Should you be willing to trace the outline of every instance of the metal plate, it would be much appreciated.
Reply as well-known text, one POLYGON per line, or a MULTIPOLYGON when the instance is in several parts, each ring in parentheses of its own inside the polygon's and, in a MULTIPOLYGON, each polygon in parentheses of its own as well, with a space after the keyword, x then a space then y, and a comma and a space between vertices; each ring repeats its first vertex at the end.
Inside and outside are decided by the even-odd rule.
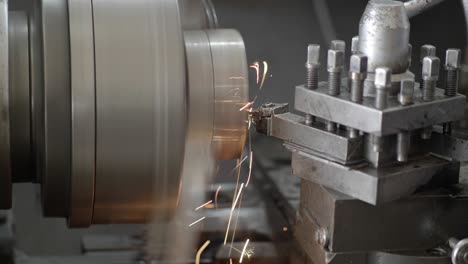
POLYGON ((215 93, 215 112, 213 142, 212 144, 216 159, 223 160, 237 159, 240 158, 245 143, 247 132, 248 116, 246 112, 240 110, 248 101, 248 67, 243 39, 236 30, 208 30, 207 32, 210 43, 213 61, 215 93))
POLYGON ((69 33, 68 12, 68 7, 67 0, 42 0, 43 56, 44 92, 44 134, 45 145, 43 150, 44 156, 44 169, 42 177, 42 197, 44 214, 47 216, 64 217, 68 215, 70 187, 70 167, 71 159, 70 148, 71 136, 70 67, 69 33))
POLYGON ((13 11, 9 13, 9 75, 10 109, 11 155, 12 177, 14 182, 23 182, 30 181, 33 176, 32 165, 31 134, 30 119, 31 121, 30 96, 30 75, 29 71, 30 67, 29 58, 29 36, 28 19, 25 12, 13 11))
POLYGON ((109 223, 144 222, 154 213, 164 216, 170 215, 175 207, 180 183, 180 167, 183 160, 186 126, 186 101, 185 58, 182 33, 177 1, 173 0, 152 1, 148 0, 128 1, 93 0, 95 39, 96 85, 96 179, 93 224, 109 223))
POLYGON ((69 0, 70 44, 71 66, 71 93, 72 103, 71 107, 72 123, 72 134, 71 145, 72 149, 71 158, 71 193, 69 222, 69 226, 74 227, 86 227, 92 224, 92 218, 94 202, 95 168, 95 87, 94 46, 92 0, 69 0))
POLYGON ((5 0, 0 0, 0 37, 0 62, 0 209, 9 209, 11 206, 11 168, 10 145, 9 95, 9 91, 8 86, 9 82, 8 61, 8 38, 5 36, 8 36, 8 2, 5 0))

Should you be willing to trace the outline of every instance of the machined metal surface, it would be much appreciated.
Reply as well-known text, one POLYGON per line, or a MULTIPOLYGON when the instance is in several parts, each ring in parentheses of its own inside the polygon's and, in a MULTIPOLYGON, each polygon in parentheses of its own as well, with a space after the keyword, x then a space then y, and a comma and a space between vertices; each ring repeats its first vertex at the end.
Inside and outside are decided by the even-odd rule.
MULTIPOLYGON (((0 209, 10 209, 12 201, 11 199, 12 191, 11 165, 10 134, 10 112, 9 101, 10 97, 9 90, 9 72, 8 68, 9 64, 9 45, 7 37, 2 37, 0 40, 0 176, 0 209)), ((8 1, 4 0, 0 2, 0 36, 4 36, 8 36, 8 1)))
MULTIPOLYGON (((309 181, 303 180, 301 188, 301 213, 308 212, 315 221, 315 225, 329 229, 329 251, 338 253, 389 250, 425 250, 445 245, 448 237, 458 235, 464 237, 468 231, 464 226, 467 213, 466 208, 468 202, 466 189, 461 186, 445 189, 434 189, 430 191, 417 193, 405 198, 378 206, 373 206, 309 181)), ((297 230, 299 234, 305 230, 297 230)))
POLYGON ((431 156, 428 156, 405 163, 376 169, 366 164, 360 164, 353 166, 346 166, 305 153, 302 151, 293 149, 292 160, 293 175, 300 177, 303 179, 315 182, 370 204, 376 205, 395 200, 410 195, 420 187, 432 181, 439 181, 440 178, 445 185, 455 184, 458 182, 459 168, 459 163, 445 160, 431 156))
POLYGON ((468 139, 452 135, 444 134, 437 132, 432 133, 431 141, 432 151, 440 155, 444 156, 463 162, 468 162, 468 152, 466 151, 468 148, 468 139))
POLYGON ((8 35, 9 45, 9 91, 10 97, 9 101, 10 113, 10 132, 11 154, 11 170, 13 181, 18 182, 30 181, 33 173, 32 166, 31 132, 30 121, 31 117, 30 98, 30 75, 29 44, 29 31, 28 18, 25 12, 14 11, 9 13, 9 31, 8 35))
POLYGON ((349 139, 345 130, 338 133, 329 133, 326 129, 325 125, 321 123, 316 123, 312 126, 308 126, 303 123, 304 119, 297 115, 290 113, 285 113, 272 116, 268 123, 268 135, 276 137, 285 141, 290 148, 300 148, 304 151, 344 164, 351 164, 362 160, 362 156, 363 144, 361 138, 349 139))
POLYGON ((359 27, 359 51, 368 56, 368 72, 374 72, 377 67, 387 67, 391 68, 394 74, 403 73, 408 69, 408 49, 410 30, 410 23, 403 3, 397 1, 383 0, 371 0, 368 4, 361 19, 359 27))
POLYGON ((44 100, 44 139, 45 145, 39 151, 43 152, 42 157, 44 161, 41 175, 43 209, 45 216, 63 217, 67 215, 69 211, 71 156, 70 146, 71 140, 71 119, 70 70, 70 51, 68 17, 68 0, 43 0, 41 5, 42 15, 43 76, 44 100))
POLYGON ((71 103, 71 179, 70 209, 68 218, 68 222, 71 227, 86 227, 91 225, 93 216, 95 181, 96 120, 95 104, 96 106, 95 89, 94 46, 92 0, 68 0, 70 35, 71 103))
POLYGON ((434 125, 459 120, 463 118, 463 112, 465 101, 465 97, 461 95, 453 97, 445 97, 443 89, 436 89, 435 94, 435 100, 430 102, 423 102, 419 95, 415 96, 414 104, 407 106, 401 106, 397 100, 388 102, 388 107, 384 110, 379 110, 374 108, 374 100, 370 98, 364 98, 363 104, 357 104, 350 101, 350 95, 343 87, 340 96, 332 96, 328 95, 328 86, 322 82, 317 90, 309 90, 302 86, 296 87, 295 102, 295 108, 299 111, 370 133, 381 136, 383 135, 396 134, 401 130, 405 130, 409 131, 434 125))
POLYGON ((237 159, 241 157, 247 135, 248 116, 246 111, 240 111, 248 102, 248 74, 247 61, 244 43, 240 34, 234 30, 207 30, 213 60, 215 96, 214 117, 214 129, 212 145, 215 157, 222 160, 237 159))
POLYGON ((158 211, 163 216, 168 216, 175 206, 180 182, 180 167, 182 163, 185 140, 186 114, 185 66, 183 40, 177 2, 169 0, 157 1, 126 1, 95 0, 93 3, 95 38, 96 96, 96 116, 97 120, 96 135, 96 178, 93 223, 143 222, 158 211))

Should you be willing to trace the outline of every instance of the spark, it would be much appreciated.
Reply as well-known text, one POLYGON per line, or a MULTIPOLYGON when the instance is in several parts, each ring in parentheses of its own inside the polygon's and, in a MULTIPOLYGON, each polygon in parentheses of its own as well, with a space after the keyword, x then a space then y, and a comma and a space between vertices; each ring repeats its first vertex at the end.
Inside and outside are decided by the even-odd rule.
POLYGON ((233 264, 232 259, 231 257, 230 260, 230 264, 233 264))
POLYGON ((286 232, 288 231, 288 227, 283 227, 283 231, 286 232))
POLYGON ((253 159, 253 151, 250 152, 249 168, 248 178, 246 184, 245 188, 246 187, 248 187, 250 181, 252 169, 253 159))
POLYGON ((256 74, 257 78, 256 77, 257 83, 258 85, 260 81, 260 66, 258 62, 255 62, 249 67, 254 69, 256 70, 256 74))
POLYGON ((207 240, 200 248, 197 253, 196 256, 196 260, 195 262, 196 264, 200 264, 200 259, 201 255, 206 248, 207 248, 210 243, 210 240, 207 240))
POLYGON ((235 208, 239 200, 241 192, 242 192, 244 185, 244 183, 242 183, 240 187, 239 191, 231 209, 229 219, 227 228, 224 243, 224 245, 226 245, 228 236, 229 235, 229 231, 232 219, 232 216, 235 208))
POLYGON ((231 172, 232 173, 233 172, 241 166, 244 161, 245 163, 245 161, 248 157, 249 156, 245 156, 236 166, 231 172))
POLYGON ((239 190, 236 200, 235 200, 234 204, 231 209, 231 212, 233 212, 238 202, 242 192, 244 185, 244 183, 242 183, 239 190))
MULTIPOLYGON (((244 252, 244 256, 245 255, 249 258, 254 254, 254 250, 252 249, 248 249, 244 252)), ((241 254, 242 254, 242 251, 232 246, 230 247, 235 250, 237 252, 241 254)))
POLYGON ((268 63, 265 61, 263 61, 263 75, 261 83, 259 89, 262 90, 267 74, 268 70, 268 63))
POLYGON ((247 239, 242 252, 241 257, 239 261, 239 263, 242 263, 245 252, 249 242, 249 239, 247 239))
POLYGON ((218 196, 220 191, 222 187, 221 184, 217 189, 215 195, 215 207, 218 208, 218 196))
POLYGON ((203 208, 212 203, 212 200, 209 201, 200 206, 195 209, 195 211, 196 211, 203 208))
POLYGON ((206 217, 203 217, 197 220, 188 226, 191 227, 196 224, 204 220, 206 217))
POLYGON ((239 109, 240 112, 245 110, 252 106, 254 103, 254 101, 250 102, 249 102, 243 106, 243 107, 239 109))

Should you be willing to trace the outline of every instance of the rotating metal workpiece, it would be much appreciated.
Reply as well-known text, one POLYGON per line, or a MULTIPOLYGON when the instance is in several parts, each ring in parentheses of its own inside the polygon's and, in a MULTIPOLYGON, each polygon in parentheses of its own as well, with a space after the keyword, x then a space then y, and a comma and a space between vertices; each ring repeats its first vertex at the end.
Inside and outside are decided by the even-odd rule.
POLYGON ((311 44, 307 50, 307 85, 296 86, 294 108, 306 116, 290 113, 286 104, 267 104, 253 112, 255 123, 259 132, 282 139, 286 148, 292 152, 292 173, 301 178, 301 201, 296 229, 296 236, 312 263, 415 263, 450 263, 450 252, 439 260, 426 256, 423 260, 414 252, 447 245, 448 237, 468 237, 468 231, 458 216, 466 214, 466 187, 455 186, 459 181, 460 162, 448 154, 450 145, 445 145, 438 132, 463 119, 466 98, 458 93, 459 53, 453 49, 447 50, 445 69, 431 46, 425 45, 422 49, 420 84, 415 81, 415 75, 408 71, 411 60, 412 47, 409 43, 410 25, 406 7, 402 2, 387 0, 373 0, 368 3, 361 20, 358 38, 353 39, 354 52, 350 58, 350 74, 342 75, 344 53, 331 44, 326 64, 329 74, 327 82, 318 82, 315 74, 320 66, 320 46, 311 44), (444 88, 436 86, 443 70, 448 77, 444 88))
MULTIPOLYGON (((28 18, 24 13, 10 15, 9 36, 0 51, 7 54, 10 41, 10 67, 4 64, 5 76, 1 81, 11 80, 4 91, 4 111, 8 117, 2 124, 3 141, 1 199, 2 209, 11 207, 11 181, 32 181, 42 184, 42 199, 45 216, 68 218, 70 227, 85 227, 93 224, 145 222, 156 216, 166 218, 174 213, 179 195, 183 162, 185 146, 189 142, 204 142, 209 145, 214 159, 236 159, 240 157, 245 143, 247 127, 247 113, 238 110, 248 102, 248 68, 242 36, 235 30, 211 29, 217 26, 216 15, 209 0, 188 2, 180 1, 181 8, 186 15, 181 22, 178 1, 45 0, 37 2, 32 17, 28 18), (25 165, 26 171, 19 164, 25 165)), ((6 2, 1 2, 5 5, 1 16, 4 30, 8 30, 6 2)))

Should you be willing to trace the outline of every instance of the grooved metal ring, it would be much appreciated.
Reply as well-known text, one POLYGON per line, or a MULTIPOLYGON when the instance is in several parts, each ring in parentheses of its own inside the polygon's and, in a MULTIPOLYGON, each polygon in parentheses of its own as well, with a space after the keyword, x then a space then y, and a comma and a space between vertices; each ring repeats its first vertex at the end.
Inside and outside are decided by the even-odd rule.
POLYGON ((71 109, 72 125, 71 130, 72 134, 71 143, 71 186, 70 211, 68 221, 70 227, 86 227, 91 225, 92 221, 94 202, 95 168, 95 121, 95 88, 94 45, 92 4, 92 0, 69 0, 70 48, 71 76, 71 96, 72 100, 71 109))
POLYGON ((44 145, 41 151, 44 165, 42 176, 42 198, 44 215, 52 217, 66 217, 69 212, 70 179, 71 153, 70 149, 71 139, 71 114, 70 77, 70 55, 68 5, 68 0, 42 0, 43 61, 44 117, 44 145))
POLYGON ((9 63, 10 121, 10 133, 12 177, 14 182, 28 182, 32 173, 31 139, 30 119, 30 96, 29 51, 29 38, 28 19, 26 13, 21 11, 11 11, 9 14, 9 63))

